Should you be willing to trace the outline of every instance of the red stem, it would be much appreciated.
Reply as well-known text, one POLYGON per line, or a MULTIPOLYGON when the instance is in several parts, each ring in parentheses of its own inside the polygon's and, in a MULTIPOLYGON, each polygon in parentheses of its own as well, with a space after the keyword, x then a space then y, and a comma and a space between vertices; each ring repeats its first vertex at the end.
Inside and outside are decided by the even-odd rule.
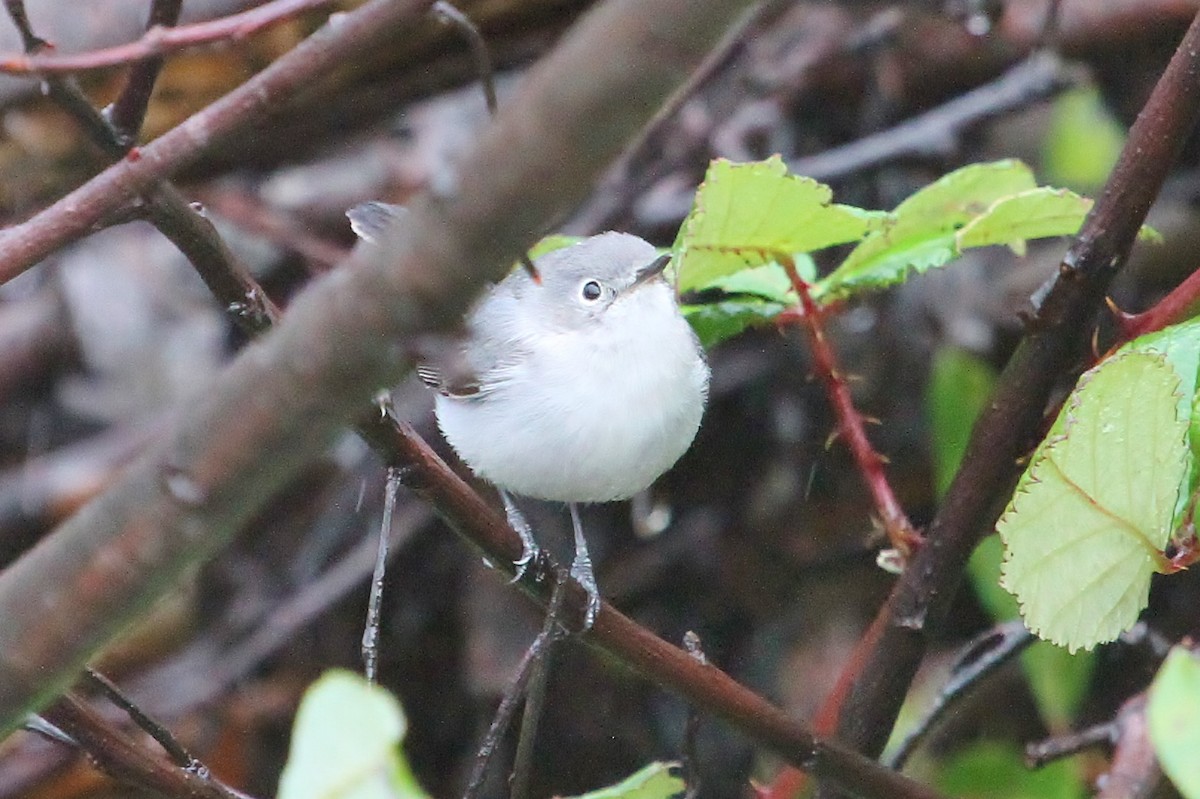
POLYGON ((1200 269, 1198 269, 1152 307, 1140 313, 1130 314, 1123 312, 1110 301, 1109 306, 1115 318, 1120 334, 1120 339, 1115 346, 1145 334, 1159 330, 1169 325, 1182 320, 1186 311, 1200 299, 1200 269))
POLYGON ((872 496, 874 504, 892 546, 904 556, 909 555, 922 540, 897 500, 884 471, 885 459, 875 451, 865 431, 865 419, 854 406, 850 390, 838 366, 835 354, 825 334, 823 322, 825 310, 813 300, 808 285, 799 275, 792 260, 784 256, 781 260, 800 299, 799 311, 783 315, 782 319, 798 321, 806 332, 815 361, 815 370, 824 384, 838 422, 837 432, 846 442, 872 496))

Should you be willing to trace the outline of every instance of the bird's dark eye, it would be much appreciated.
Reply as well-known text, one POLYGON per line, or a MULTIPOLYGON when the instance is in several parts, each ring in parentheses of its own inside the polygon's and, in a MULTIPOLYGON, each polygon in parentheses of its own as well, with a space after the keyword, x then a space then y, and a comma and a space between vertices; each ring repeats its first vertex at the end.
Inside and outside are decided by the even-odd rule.
POLYGON ((585 300, 592 301, 599 299, 602 293, 601 285, 596 280, 591 280, 583 284, 581 291, 582 295, 585 300))

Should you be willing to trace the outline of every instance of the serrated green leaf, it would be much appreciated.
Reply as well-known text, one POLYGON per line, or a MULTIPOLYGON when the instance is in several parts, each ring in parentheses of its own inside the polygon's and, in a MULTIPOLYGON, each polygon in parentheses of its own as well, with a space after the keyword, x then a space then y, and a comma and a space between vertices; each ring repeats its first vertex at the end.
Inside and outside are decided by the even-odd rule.
POLYGON ((384 689, 369 684, 361 677, 348 671, 336 670, 326 673, 311 685, 302 700, 295 719, 288 760, 280 779, 278 799, 426 799, 397 748, 406 731, 406 720, 397 700, 384 689))
POLYGON ((1189 461, 1189 471, 1183 482, 1173 517, 1172 528, 1177 527, 1200 478, 1197 467, 1200 462, 1200 415, 1196 411, 1195 404, 1200 398, 1200 319, 1192 319, 1140 337, 1124 345, 1117 353, 1130 352, 1158 353, 1164 356, 1181 380, 1181 391, 1177 408, 1180 418, 1189 420, 1188 439, 1192 457, 1189 461))
POLYGON ((1161 551, 1169 536, 1172 513, 1187 466, 1186 423, 1176 412, 1180 379, 1161 354, 1128 353, 1108 359, 1084 375, 1048 435, 1035 454, 997 528, 1007 548, 1001 583, 1018 598, 1026 625, 1038 635, 1073 651, 1111 640, 1133 624, 1147 599, 1151 574, 1165 564, 1161 551))
POLYGON ((949 757, 937 776, 937 786, 943 793, 963 799, 1081 799, 1087 795, 1087 787, 1081 775, 1069 760, 1058 760, 1035 770, 1025 765, 1023 754, 1015 745, 985 739, 949 757))
POLYGON ((892 220, 882 229, 871 234, 857 246, 839 267, 814 287, 814 296, 827 300, 837 299, 864 290, 878 289, 903 281, 910 269, 919 273, 943 265, 957 255, 955 237, 957 230, 988 209, 996 200, 1035 188, 1036 182, 1030 169, 1018 160, 1004 160, 997 162, 969 165, 947 175, 913 194, 895 209, 892 220))
POLYGON ((671 771, 678 768, 678 763, 660 762, 653 762, 619 783, 615 785, 568 799, 673 799, 686 789, 686 783, 671 771))
POLYGON ((887 215, 832 203, 832 189, 811 179, 788 174, 783 160, 776 155, 764 161, 736 165, 721 158, 712 162, 698 191, 692 210, 683 225, 675 247, 678 254, 680 290, 703 288, 722 276, 770 262, 780 254, 794 255, 861 239, 870 230, 879 226, 887 215))
POLYGON ((754 326, 770 325, 787 306, 755 297, 746 297, 709 303, 681 305, 681 311, 696 333, 703 347, 707 349, 754 326))
POLYGON ((1030 239, 1069 235, 1076 233, 1093 205, 1093 201, 1068 190, 1039 187, 996 200, 984 213, 967 223, 956 235, 956 244, 960 250, 999 244, 1006 245, 1023 255, 1026 240, 1030 239))
POLYGON ((1161 667, 1150 689, 1147 708, 1147 717, 1149 736, 1162 769, 1182 795, 1188 799, 1200 799, 1200 719, 1200 660, 1186 649, 1177 646, 1173 648, 1161 667))

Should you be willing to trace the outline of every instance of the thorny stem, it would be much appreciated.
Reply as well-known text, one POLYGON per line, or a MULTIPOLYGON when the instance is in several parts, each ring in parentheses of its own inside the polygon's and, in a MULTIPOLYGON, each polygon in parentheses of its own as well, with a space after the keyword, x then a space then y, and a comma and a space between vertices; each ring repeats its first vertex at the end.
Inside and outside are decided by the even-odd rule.
POLYGON ((1148 309, 1139 313, 1131 314, 1122 311, 1109 297, 1106 301, 1116 323, 1119 335, 1114 347, 1143 335, 1160 330, 1185 318, 1187 313, 1200 301, 1200 269, 1197 269, 1168 294, 1148 309))
POLYGON ((884 471, 885 458, 877 453, 866 434, 865 419, 854 406, 850 389, 838 365, 835 353, 826 336, 823 321, 826 312, 812 297, 807 282, 801 278, 792 259, 779 254, 778 259, 784 267, 800 299, 800 307, 793 312, 781 315, 782 322, 798 322, 806 333, 814 359, 816 372, 824 385, 837 419, 837 435, 844 439, 871 494, 877 512, 891 545, 905 558, 923 541, 897 500, 884 471))

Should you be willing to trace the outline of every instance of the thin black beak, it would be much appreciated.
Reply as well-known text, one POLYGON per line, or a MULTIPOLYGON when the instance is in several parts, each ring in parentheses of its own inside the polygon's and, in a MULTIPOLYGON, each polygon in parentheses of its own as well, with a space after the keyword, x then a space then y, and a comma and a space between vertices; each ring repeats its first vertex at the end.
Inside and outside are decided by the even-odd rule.
POLYGON ((631 289, 644 284, 649 281, 662 274, 672 259, 672 255, 669 252, 658 257, 648 265, 639 270, 636 274, 633 282, 630 287, 631 289))

